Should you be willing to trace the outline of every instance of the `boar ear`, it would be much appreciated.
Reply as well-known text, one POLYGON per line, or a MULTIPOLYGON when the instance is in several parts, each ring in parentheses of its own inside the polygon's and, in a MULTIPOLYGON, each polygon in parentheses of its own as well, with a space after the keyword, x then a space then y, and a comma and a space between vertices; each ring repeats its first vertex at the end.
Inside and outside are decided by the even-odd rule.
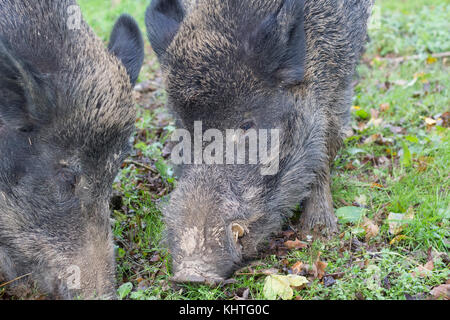
POLYGON ((245 44, 245 52, 248 63, 264 78, 277 81, 281 85, 286 86, 290 86, 298 84, 303 80, 306 51, 306 45, 304 25, 304 0, 284 0, 277 12, 265 18, 249 35, 249 37, 245 44))
POLYGON ((117 21, 113 29, 108 47, 109 51, 121 60, 121 61, 126 68, 129 75, 131 83, 135 84, 139 75, 144 59, 144 44, 141 32, 135 20, 131 16, 124 14, 117 21))
POLYGON ((0 38, 0 120, 9 127, 26 132, 31 131, 34 126, 42 124, 49 120, 49 108, 51 107, 49 86, 45 82, 45 80, 32 70, 32 68, 15 56, 0 38))
POLYGON ((167 49, 171 43, 179 29, 180 25, 184 18, 184 10, 179 0, 152 0, 152 1, 146 12, 146 23, 148 35, 150 41, 153 49, 161 61, 167 49))

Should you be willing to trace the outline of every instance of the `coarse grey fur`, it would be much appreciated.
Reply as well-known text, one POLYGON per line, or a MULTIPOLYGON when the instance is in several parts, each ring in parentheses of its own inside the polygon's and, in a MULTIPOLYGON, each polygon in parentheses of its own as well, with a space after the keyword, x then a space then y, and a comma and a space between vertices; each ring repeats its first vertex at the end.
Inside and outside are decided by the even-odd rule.
POLYGON ((39 291, 53 298, 69 299, 78 298, 115 298, 115 258, 110 223, 109 199, 113 181, 130 148, 129 139, 134 128, 135 112, 132 96, 132 79, 136 78, 140 68, 142 38, 130 16, 122 17, 117 24, 111 49, 122 54, 112 55, 83 20, 77 29, 68 28, 69 6, 76 5, 76 1, 66 0, 0 0, 0 278, 4 281, 13 281, 7 289, 18 295, 22 289, 35 283, 39 291), (135 53, 131 56, 125 49, 134 45, 135 53), (13 279, 30 274, 19 282, 13 279))
POLYGON ((342 139, 349 124, 353 77, 367 38, 367 23, 372 5, 372 0, 199 0, 195 1, 153 0, 147 12, 147 26, 149 37, 162 65, 168 93, 168 104, 178 121, 179 126, 193 132, 194 121, 202 121, 204 130, 214 128, 219 130, 248 128, 248 122, 255 129, 281 129, 280 170, 275 176, 261 176, 260 165, 184 165, 179 183, 164 211, 168 243, 173 259, 174 280, 179 281, 202 282, 206 281, 217 282, 229 277, 243 262, 256 256, 271 233, 279 232, 285 219, 296 205, 303 201, 304 208, 300 223, 302 233, 327 235, 337 230, 330 188, 330 167, 342 143, 342 139))

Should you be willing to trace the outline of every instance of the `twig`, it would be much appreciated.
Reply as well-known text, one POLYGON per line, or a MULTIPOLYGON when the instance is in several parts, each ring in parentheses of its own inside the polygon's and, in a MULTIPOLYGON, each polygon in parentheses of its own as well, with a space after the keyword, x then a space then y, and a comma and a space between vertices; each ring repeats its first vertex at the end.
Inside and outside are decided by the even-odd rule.
POLYGON ((2 284, 0 284, 0 288, 4 287, 14 282, 26 277, 31 275, 31 273, 29 273, 24 275, 23 275, 12 280, 2 284))
MULTIPOLYGON (((384 58, 380 58, 380 60, 385 61, 387 61, 395 63, 399 63, 411 60, 418 60, 423 58, 425 56, 423 55, 414 55, 412 56, 401 57, 395 58, 390 58, 386 57, 384 58)), ((431 55, 431 57, 438 59, 441 58, 450 57, 450 52, 444 52, 440 53, 436 53, 431 55)))
POLYGON ((124 163, 127 164, 133 164, 137 166, 141 167, 150 171, 156 174, 159 174, 159 172, 153 168, 144 164, 138 162, 133 160, 125 160, 124 163))

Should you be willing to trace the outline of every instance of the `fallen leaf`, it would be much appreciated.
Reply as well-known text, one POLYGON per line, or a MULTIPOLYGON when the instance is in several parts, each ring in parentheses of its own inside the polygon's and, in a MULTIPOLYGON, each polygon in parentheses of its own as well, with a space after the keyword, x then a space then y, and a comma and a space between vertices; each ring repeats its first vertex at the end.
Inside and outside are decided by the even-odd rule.
POLYGON ((413 211, 411 209, 413 208, 409 208, 407 214, 389 213, 388 219, 387 220, 389 227, 389 232, 394 235, 398 235, 403 229, 405 225, 409 223, 414 217, 413 211))
POLYGON ((293 299, 294 293, 292 287, 299 287, 309 282, 304 276, 290 275, 286 276, 282 275, 271 275, 266 278, 263 290, 263 294, 265 298, 271 300, 275 300, 279 297, 284 300, 289 300, 293 299))
POLYGON ((373 134, 364 141, 364 144, 371 144, 379 140, 381 135, 379 134, 373 134))
POLYGON ((425 269, 423 270, 426 270, 433 271, 434 267, 434 262, 431 260, 429 261, 425 264, 423 268, 425 269))
POLYGON ((355 223, 361 220, 364 216, 366 212, 366 209, 358 207, 350 206, 346 206, 348 207, 342 207, 336 210, 336 215, 342 223, 355 223))
POLYGON ((371 119, 368 123, 367 125, 370 126, 378 127, 379 126, 383 123, 383 119, 381 118, 377 118, 375 119, 371 119))
POLYGON ((367 196, 363 194, 360 195, 356 197, 355 198, 355 202, 360 205, 365 206, 367 205, 367 196))
POLYGON ((362 109, 356 109, 355 113, 357 117, 361 119, 362 120, 366 120, 370 118, 370 113, 369 113, 366 111, 362 109))
POLYGON ((395 236, 390 242, 390 245, 392 245, 406 239, 408 237, 405 235, 399 235, 395 236))
POLYGON ((365 218, 362 226, 364 229, 366 234, 365 237, 366 241, 367 241, 374 237, 378 235, 379 231, 379 228, 372 220, 365 218))
POLYGON ((400 135, 401 134, 406 134, 406 129, 402 127, 398 126, 395 126, 390 125, 386 126, 392 133, 400 135))
POLYGON ((380 111, 384 112, 390 109, 390 104, 388 103, 383 103, 381 104, 380 105, 380 111))
POLYGON ((304 268, 304 266, 303 262, 299 261, 297 262, 292 266, 291 271, 292 269, 293 274, 298 274, 302 272, 304 268))
POLYGON ((286 241, 284 245, 289 249, 291 250, 294 249, 302 249, 307 248, 308 244, 304 242, 300 241, 298 238, 294 241, 286 241))
POLYGON ((406 220, 413 220, 414 218, 414 209, 413 207, 409 207, 407 210, 405 217, 406 220))
POLYGON ((380 117, 379 116, 380 112, 376 109, 375 110, 374 108, 370 110, 371 116, 371 117, 376 119, 380 117))
POLYGON ((288 259, 284 259, 279 262, 286 267, 290 264, 289 260, 288 259))
POLYGON ((136 280, 138 284, 142 282, 143 280, 144 282, 144 279, 140 277, 141 278, 139 278, 136 280))
POLYGON ((325 273, 325 270, 328 264, 328 263, 321 261, 320 262, 320 257, 321 253, 319 252, 317 259, 313 266, 312 266, 314 274, 314 277, 320 280, 324 277, 325 273))
POLYGON ((414 277, 427 277, 431 275, 431 270, 432 272, 434 268, 434 264, 433 260, 429 260, 425 265, 419 265, 416 273, 415 271, 410 274, 414 277))
POLYGON ((160 256, 159 254, 155 254, 150 260, 150 262, 158 262, 160 260, 160 256))
POLYGON ((291 287, 300 287, 308 283, 308 281, 305 276, 292 275, 288 275, 289 282, 291 287))
POLYGON ((432 289, 430 293, 437 299, 439 299, 450 300, 450 284, 446 283, 448 284, 441 285, 436 287, 432 289))
POLYGON ((131 282, 127 282, 120 286, 117 290, 117 294, 120 300, 124 299, 125 298, 129 295, 133 288, 133 284, 131 282))
POLYGON ((436 125, 437 122, 438 121, 432 118, 426 117, 425 120, 426 125, 428 126, 432 126, 436 125))
POLYGON ((381 118, 379 118, 380 112, 379 110, 372 108, 370 111, 371 118, 367 125, 369 126, 373 126, 377 127, 380 126, 383 121, 383 119, 381 118))
POLYGON ((358 169, 354 166, 353 162, 348 162, 344 167, 346 168, 344 169, 351 171, 351 170, 355 170, 358 169))
POLYGON ((450 112, 447 112, 443 113, 440 117, 442 120, 442 124, 441 122, 440 126, 446 128, 450 127, 450 112))
POLYGON ((366 272, 369 276, 369 277, 366 281, 366 285, 369 290, 374 291, 379 289, 381 285, 381 280, 380 276, 381 276, 381 268, 373 264, 370 264, 370 261, 366 260, 364 263, 367 268, 366 267, 366 272))
POLYGON ((433 64, 437 62, 438 60, 438 59, 432 56, 428 56, 430 57, 427 57, 426 62, 428 64, 433 64))

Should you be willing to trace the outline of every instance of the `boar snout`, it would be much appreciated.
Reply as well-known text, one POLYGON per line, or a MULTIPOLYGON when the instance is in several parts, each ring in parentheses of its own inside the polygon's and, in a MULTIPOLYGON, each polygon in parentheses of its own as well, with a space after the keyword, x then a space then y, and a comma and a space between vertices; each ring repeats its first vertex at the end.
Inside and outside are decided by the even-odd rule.
POLYGON ((176 273, 170 280, 176 283, 182 283, 203 284, 207 284, 212 286, 217 285, 225 281, 225 279, 219 276, 211 275, 205 276, 198 270, 194 268, 185 269, 176 273))
POLYGON ((192 256, 190 257, 185 257, 181 262, 174 265, 174 275, 171 279, 172 282, 179 283, 204 284, 213 286, 222 283, 226 280, 225 274, 219 274, 219 272, 210 261, 205 261, 201 258, 192 256))

